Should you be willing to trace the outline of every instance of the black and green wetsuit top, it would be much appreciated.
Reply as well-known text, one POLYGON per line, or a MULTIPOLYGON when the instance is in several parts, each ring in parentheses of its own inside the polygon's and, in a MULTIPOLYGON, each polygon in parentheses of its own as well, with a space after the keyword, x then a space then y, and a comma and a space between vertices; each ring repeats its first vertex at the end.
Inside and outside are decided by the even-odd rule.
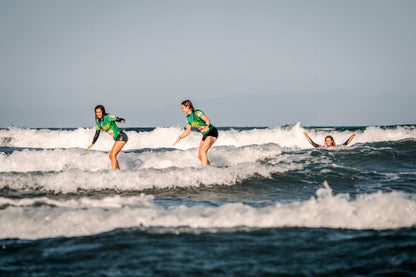
MULTIPOLYGON (((327 146, 326 144, 322 145, 320 145, 316 143, 308 136, 311 142, 311 145, 315 147, 315 148, 322 147, 335 147, 333 146, 327 146)), ((342 145, 346 146, 351 138, 351 137, 347 139, 342 145)))
POLYGON ((203 111, 199 110, 195 110, 190 114, 186 115, 187 125, 191 125, 194 127, 199 129, 204 135, 208 134, 210 130, 214 128, 214 127, 211 122, 209 126, 209 128, 206 132, 202 132, 202 131, 206 126, 206 124, 204 120, 202 120, 202 117, 205 115, 203 111))
POLYGON ((121 131, 118 127, 115 122, 120 122, 124 120, 123 118, 120 118, 114 115, 107 114, 97 121, 96 133, 93 140, 92 144, 94 144, 97 140, 99 136, 101 130, 103 130, 107 132, 115 141, 117 137, 121 132, 121 131))

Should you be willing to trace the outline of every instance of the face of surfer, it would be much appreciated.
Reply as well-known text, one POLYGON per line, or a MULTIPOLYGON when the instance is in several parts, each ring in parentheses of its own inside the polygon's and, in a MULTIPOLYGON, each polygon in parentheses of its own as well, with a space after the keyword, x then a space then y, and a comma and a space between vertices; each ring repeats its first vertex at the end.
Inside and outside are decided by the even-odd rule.
POLYGON ((334 142, 332 138, 328 136, 328 137, 325 138, 325 144, 328 146, 334 146, 334 142))
POLYGON ((101 119, 103 115, 103 113, 101 109, 97 108, 95 111, 97 118, 101 119))
POLYGON ((189 106, 181 105, 182 111, 186 114, 191 114, 192 112, 192 111, 189 106))

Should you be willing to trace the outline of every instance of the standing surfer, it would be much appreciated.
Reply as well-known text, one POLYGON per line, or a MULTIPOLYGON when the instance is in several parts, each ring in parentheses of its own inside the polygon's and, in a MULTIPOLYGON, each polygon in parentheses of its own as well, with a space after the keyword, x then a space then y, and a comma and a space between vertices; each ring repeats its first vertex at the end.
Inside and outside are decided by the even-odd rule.
POLYGON ((207 152, 216 141, 218 136, 218 132, 216 128, 212 124, 207 116, 200 110, 195 110, 191 101, 190 100, 186 100, 181 103, 182 110, 186 115, 186 120, 187 122, 186 129, 177 139, 173 146, 180 142, 180 140, 189 135, 191 131, 192 126, 198 128, 203 135, 202 140, 200 144, 198 156, 199 160, 201 160, 203 167, 210 164, 207 156, 207 152))
POLYGON ((104 106, 98 104, 95 108, 96 131, 92 144, 87 147, 88 150, 94 145, 98 138, 102 129, 112 136, 115 141, 109 156, 111 163, 112 169, 120 169, 119 164, 117 160, 117 156, 127 142, 128 141, 128 137, 126 133, 119 129, 115 122, 125 123, 124 119, 106 113, 104 106))

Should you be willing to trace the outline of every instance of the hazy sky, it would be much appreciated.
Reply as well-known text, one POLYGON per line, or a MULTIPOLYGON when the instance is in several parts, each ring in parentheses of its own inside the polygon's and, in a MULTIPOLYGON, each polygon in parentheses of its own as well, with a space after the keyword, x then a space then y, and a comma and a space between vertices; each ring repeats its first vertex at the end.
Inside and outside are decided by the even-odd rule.
POLYGON ((0 0, 0 127, 94 127, 94 106, 102 103, 110 113, 126 118, 126 127, 185 126, 185 117, 180 108, 181 100, 190 99, 196 108, 202 109, 216 126, 279 126, 301 122, 303 126, 330 126, 380 125, 416 123, 416 1, 392 0, 323 1, 299 0, 275 1, 257 0, 186 1, 178 0, 155 1, 55 0, 0 0))

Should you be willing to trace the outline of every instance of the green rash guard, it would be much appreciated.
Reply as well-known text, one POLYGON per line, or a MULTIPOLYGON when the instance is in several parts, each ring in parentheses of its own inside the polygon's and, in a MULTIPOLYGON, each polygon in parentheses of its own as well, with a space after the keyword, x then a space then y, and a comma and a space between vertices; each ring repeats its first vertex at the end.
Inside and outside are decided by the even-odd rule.
POLYGON ((114 115, 112 115, 106 114, 102 119, 97 121, 97 131, 102 130, 106 131, 108 134, 112 136, 115 141, 118 135, 119 135, 121 131, 118 127, 115 122, 115 121, 119 118, 114 115))
POLYGON ((205 115, 203 111, 199 110, 194 110, 192 113, 187 115, 186 118, 187 121, 187 125, 191 125, 194 127, 198 128, 204 135, 208 134, 211 129, 215 127, 210 123, 209 128, 206 132, 202 132, 202 131, 206 126, 206 124, 204 120, 202 120, 202 117, 205 115))

